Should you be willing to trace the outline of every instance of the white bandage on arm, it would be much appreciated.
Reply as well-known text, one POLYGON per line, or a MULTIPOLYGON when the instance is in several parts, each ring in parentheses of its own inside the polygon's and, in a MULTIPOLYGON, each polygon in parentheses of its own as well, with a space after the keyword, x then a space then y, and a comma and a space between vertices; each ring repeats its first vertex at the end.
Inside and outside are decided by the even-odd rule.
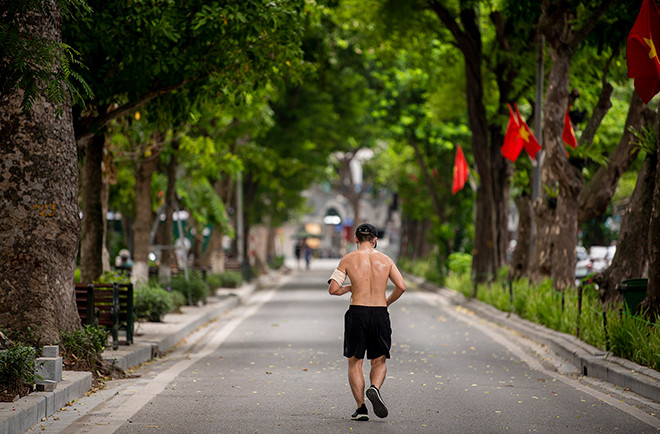
POLYGON ((335 280, 340 286, 345 282, 346 278, 346 274, 338 269, 335 269, 330 277, 327 282, 330 284, 331 280, 335 280))

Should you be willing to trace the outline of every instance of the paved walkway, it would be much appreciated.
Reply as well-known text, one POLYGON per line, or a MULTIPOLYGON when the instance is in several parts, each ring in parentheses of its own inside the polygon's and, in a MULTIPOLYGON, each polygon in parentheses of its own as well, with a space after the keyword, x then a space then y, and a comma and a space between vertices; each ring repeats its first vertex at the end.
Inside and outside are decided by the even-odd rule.
MULTIPOLYGON (((468 299, 453 291, 438 287, 413 276, 406 276, 410 288, 436 292, 454 303, 462 306, 479 316, 516 331, 529 338, 546 345, 580 370, 583 374, 602 379, 617 386, 628 389, 653 400, 660 401, 660 373, 625 360, 609 356, 601 351, 582 342, 572 336, 552 331, 546 328, 495 309, 476 300, 468 299)), ((255 281, 236 289, 222 289, 202 307, 184 307, 181 314, 167 314, 162 323, 141 323, 136 327, 135 344, 128 346, 121 345, 118 351, 107 350, 103 355, 106 360, 115 361, 119 367, 126 369, 149 361, 160 352, 166 352, 202 325, 219 317, 245 300, 258 288, 276 283, 282 274, 274 272, 255 281)), ((85 394, 91 389, 92 377, 90 373, 65 371, 62 380, 54 392, 36 392, 13 403, 0 403, 0 433, 23 433, 42 419, 54 413, 71 401, 85 394)), ((330 271, 338 264, 338 259, 313 260, 309 268, 330 271)), ((293 259, 285 264, 294 272, 299 266, 293 259)))

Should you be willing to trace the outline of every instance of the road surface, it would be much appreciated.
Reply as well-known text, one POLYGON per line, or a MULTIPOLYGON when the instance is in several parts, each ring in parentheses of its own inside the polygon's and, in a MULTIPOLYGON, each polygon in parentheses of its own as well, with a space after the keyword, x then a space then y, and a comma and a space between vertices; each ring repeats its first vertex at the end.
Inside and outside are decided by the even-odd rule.
POLYGON ((390 309, 393 332, 393 347, 386 380, 381 390, 390 415, 384 419, 377 418, 371 409, 368 423, 349 420, 356 407, 347 383, 346 362, 342 355, 343 315, 349 303, 348 296, 330 297, 325 283, 336 262, 319 261, 309 270, 302 270, 282 279, 278 286, 257 291, 247 303, 197 331, 171 353, 134 371, 141 377, 110 382, 106 388, 81 399, 32 428, 36 431, 56 432, 131 433, 338 433, 345 432, 364 433, 551 432, 604 432, 649 433, 660 429, 660 406, 606 384, 571 373, 556 372, 557 367, 566 371, 567 366, 545 349, 451 304, 436 294, 410 289, 390 309))

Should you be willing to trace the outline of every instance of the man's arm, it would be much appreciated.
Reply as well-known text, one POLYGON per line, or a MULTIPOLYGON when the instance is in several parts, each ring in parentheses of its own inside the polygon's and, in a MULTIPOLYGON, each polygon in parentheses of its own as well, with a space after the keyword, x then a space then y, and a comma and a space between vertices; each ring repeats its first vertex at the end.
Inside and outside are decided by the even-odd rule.
POLYGON ((386 303, 388 307, 402 296, 406 289, 406 286, 403 277, 398 269, 393 262, 390 271, 389 277, 395 286, 395 290, 387 298, 386 303))
POLYGON ((351 292, 352 288, 351 285, 344 285, 340 286, 335 280, 332 280, 329 286, 329 294, 332 295, 340 296, 345 294, 349 292, 351 292))
POLYGON ((351 285, 343 285, 346 278, 346 269, 342 259, 328 281, 329 285, 328 291, 330 295, 334 295, 339 296, 343 295, 351 291, 352 289, 351 285))

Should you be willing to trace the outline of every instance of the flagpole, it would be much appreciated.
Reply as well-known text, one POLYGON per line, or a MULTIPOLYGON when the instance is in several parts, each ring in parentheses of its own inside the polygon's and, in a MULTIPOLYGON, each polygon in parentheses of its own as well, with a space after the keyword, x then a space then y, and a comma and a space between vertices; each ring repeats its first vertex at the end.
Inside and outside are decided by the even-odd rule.
MULTIPOLYGON (((543 96, 544 74, 544 52, 545 37, 541 35, 538 42, 537 61, 536 94, 536 107, 534 125, 535 135, 539 144, 543 147, 543 130, 542 126, 543 114, 543 96)), ((542 149, 537 153, 536 160, 532 162, 533 166, 532 199, 533 206, 540 194, 541 186, 542 165, 544 158, 544 150, 542 149)), ((532 208, 531 219, 531 235, 530 258, 533 258, 535 246, 536 231, 535 222, 535 212, 532 208)))

